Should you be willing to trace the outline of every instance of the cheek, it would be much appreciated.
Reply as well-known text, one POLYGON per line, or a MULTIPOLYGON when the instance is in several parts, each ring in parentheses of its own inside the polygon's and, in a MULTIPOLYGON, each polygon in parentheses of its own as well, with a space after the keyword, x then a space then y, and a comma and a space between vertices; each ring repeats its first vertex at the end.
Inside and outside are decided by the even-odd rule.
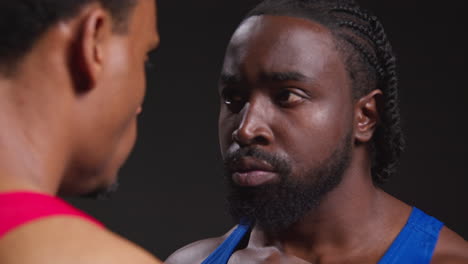
POLYGON ((352 114, 346 106, 341 107, 321 105, 300 112, 289 118, 282 118, 289 123, 277 127, 282 130, 277 134, 283 137, 277 139, 282 141, 286 151, 295 156, 294 159, 299 161, 310 160, 319 162, 329 155, 335 150, 337 145, 348 132, 352 114))
POLYGON ((309 130, 312 136, 322 135, 323 139, 329 139, 332 141, 337 138, 340 133, 340 124, 344 122, 341 113, 335 109, 326 107, 322 107, 317 110, 312 114, 308 115, 305 120, 310 125, 309 130))
POLYGON ((146 56, 141 54, 134 54, 132 58, 130 58, 131 60, 128 65, 129 67, 128 72, 130 73, 129 80, 134 91, 142 96, 144 95, 146 83, 146 77, 145 60, 146 56))
POLYGON ((119 169, 127 159, 135 143, 136 139, 136 123, 132 121, 132 124, 123 132, 119 141, 115 146, 117 146, 113 153, 106 167, 105 167, 108 183, 109 184, 115 181, 115 178, 119 169))
POLYGON ((122 45, 119 49, 114 52, 114 54, 120 54, 114 57, 110 63, 112 75, 109 81, 112 83, 115 88, 115 92, 119 94, 121 100, 120 105, 125 109, 124 105, 126 104, 133 108, 132 110, 136 111, 138 107, 142 102, 144 96, 146 83, 144 63, 144 57, 139 53, 135 47, 130 47, 122 45))
POLYGON ((224 156, 224 153, 229 147, 232 143, 232 134, 235 129, 235 125, 233 121, 234 117, 229 115, 226 110, 225 107, 221 106, 218 123, 218 132, 220 147, 222 153, 224 156))
POLYGON ((126 98, 124 98, 128 103, 133 105, 137 104, 141 104, 145 93, 146 87, 146 79, 145 72, 144 63, 134 59, 133 61, 129 61, 125 70, 126 76, 122 71, 122 75, 127 77, 124 80, 121 76, 122 83, 126 86, 122 88, 125 89, 126 98))
POLYGON ((108 113, 107 123, 112 123, 107 125, 108 135, 112 135, 113 143, 118 148, 117 152, 125 152, 117 156, 125 156, 130 150, 135 138, 135 129, 138 109, 142 102, 144 94, 145 81, 143 67, 139 66, 141 69, 134 65, 130 57, 121 55, 117 62, 121 65, 114 65, 113 74, 106 80, 110 91, 106 94, 105 103, 110 110, 108 113))
POLYGON ((137 130, 136 119, 133 119, 130 124, 127 128, 122 135, 121 141, 117 150, 117 160, 118 158, 120 164, 124 162, 131 151, 134 145, 136 140, 137 130))

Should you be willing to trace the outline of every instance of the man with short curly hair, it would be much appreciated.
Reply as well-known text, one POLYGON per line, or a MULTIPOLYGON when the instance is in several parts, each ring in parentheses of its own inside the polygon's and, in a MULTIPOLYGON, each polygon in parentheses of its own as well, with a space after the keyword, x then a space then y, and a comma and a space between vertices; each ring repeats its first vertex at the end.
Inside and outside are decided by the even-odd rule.
POLYGON ((159 45, 159 37, 156 27, 156 2, 152 0, 15 0, 0 2, 0 119, 0 264, 55 263, 161 263, 139 247, 104 228, 99 222, 60 199, 55 195, 94 196, 106 192, 115 185, 118 170, 126 159, 134 144, 136 137, 136 123, 145 92, 145 64, 148 52, 159 45))

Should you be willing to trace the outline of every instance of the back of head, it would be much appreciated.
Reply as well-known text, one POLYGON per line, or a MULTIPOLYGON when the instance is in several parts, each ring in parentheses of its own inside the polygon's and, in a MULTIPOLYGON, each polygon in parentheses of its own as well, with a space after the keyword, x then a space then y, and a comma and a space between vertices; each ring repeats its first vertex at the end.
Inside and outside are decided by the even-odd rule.
POLYGON ((125 23, 130 10, 135 4, 137 0, 16 0, 12 1, 0 1, 0 33, 2 36, 0 39, 0 75, 7 76, 11 75, 15 72, 17 65, 23 56, 29 52, 36 41, 52 26, 62 20, 71 18, 75 15, 85 6, 92 3, 98 3, 110 12, 114 20, 116 32, 125 32, 126 27, 125 23))
POLYGON ((321 24, 329 29, 335 38, 336 46, 343 56, 352 84, 354 99, 357 99, 376 89, 380 89, 383 93, 383 99, 379 107, 380 122, 375 132, 371 143, 372 169, 372 175, 375 183, 383 183, 395 172, 400 154, 404 147, 404 142, 401 128, 398 101, 398 86, 395 57, 382 25, 378 19, 367 11, 363 9, 353 0, 265 0, 248 13, 246 18, 261 15, 287 16, 307 19, 321 24))
POLYGON ((0 130, 0 141, 10 145, 0 152, 1 182, 10 182, 17 189, 32 189, 65 195, 80 195, 107 189, 116 182, 118 170, 127 158, 135 143, 137 119, 145 93, 145 70, 144 63, 150 50, 158 46, 159 36, 157 31, 156 0, 13 0, 0 2, 0 93, 1 103, 0 120, 4 129, 0 130), (16 151, 7 153, 9 148, 16 151))

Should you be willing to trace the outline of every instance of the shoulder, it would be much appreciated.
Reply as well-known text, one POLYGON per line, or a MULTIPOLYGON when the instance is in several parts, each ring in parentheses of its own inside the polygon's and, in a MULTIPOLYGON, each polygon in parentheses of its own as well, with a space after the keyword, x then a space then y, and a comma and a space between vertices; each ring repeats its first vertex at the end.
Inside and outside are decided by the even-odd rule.
POLYGON ((150 264, 158 264, 160 262, 140 248, 129 241, 93 223, 81 218, 66 216, 57 216, 41 219, 24 225, 16 229, 5 235, 0 241, 0 263, 5 264, 27 264, 31 263, 38 264, 54 263, 73 264, 98 263, 107 264, 135 263, 150 264))
POLYGON ((165 260, 164 264, 196 264, 200 263, 210 255, 230 234, 234 228, 233 228, 222 236, 218 237, 210 238, 194 242, 183 247, 179 249, 172 254, 165 260))
POLYGON ((432 264, 449 264, 468 263, 468 242, 461 237, 453 231, 446 227, 443 227, 440 233, 438 242, 437 243, 431 263, 432 264))

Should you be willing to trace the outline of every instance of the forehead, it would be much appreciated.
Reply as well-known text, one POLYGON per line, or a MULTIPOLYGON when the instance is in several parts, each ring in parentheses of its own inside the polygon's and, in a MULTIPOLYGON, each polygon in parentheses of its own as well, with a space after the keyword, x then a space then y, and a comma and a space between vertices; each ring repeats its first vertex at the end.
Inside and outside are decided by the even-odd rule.
POLYGON ((256 67, 257 71, 274 72, 292 71, 312 74, 327 70, 340 65, 335 64, 342 64, 331 33, 327 28, 318 23, 304 19, 291 17, 262 15, 251 17, 244 21, 235 32, 229 44, 226 55, 224 66, 224 72, 228 74, 239 74, 248 68, 256 67))

